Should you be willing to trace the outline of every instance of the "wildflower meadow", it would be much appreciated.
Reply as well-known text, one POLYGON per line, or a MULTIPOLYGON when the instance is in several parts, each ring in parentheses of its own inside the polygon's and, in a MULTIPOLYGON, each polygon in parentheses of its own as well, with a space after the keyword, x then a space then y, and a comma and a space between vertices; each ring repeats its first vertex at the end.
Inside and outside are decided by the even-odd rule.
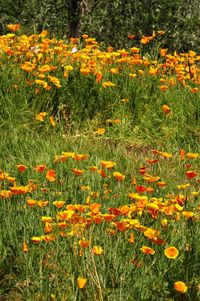
POLYGON ((171 52, 162 44, 165 31, 155 31, 149 36, 138 36, 140 43, 136 46, 134 34, 126 34, 131 47, 127 49, 117 49, 107 46, 84 33, 80 38, 60 39, 50 36, 46 30, 28 35, 23 32, 19 24, 8 24, 8 33, 0 36, 0 152, 0 301, 46 301, 200 301, 200 80, 200 55, 191 49, 185 53, 171 52))

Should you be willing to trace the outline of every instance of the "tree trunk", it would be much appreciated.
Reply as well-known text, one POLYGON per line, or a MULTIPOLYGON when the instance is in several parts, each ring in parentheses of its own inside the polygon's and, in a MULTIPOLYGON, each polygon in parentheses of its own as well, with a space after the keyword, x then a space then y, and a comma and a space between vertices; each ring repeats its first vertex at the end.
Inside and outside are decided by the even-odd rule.
POLYGON ((81 0, 68 0, 68 10, 69 28, 69 33, 70 37, 78 37, 79 33, 80 25, 80 8, 81 0))

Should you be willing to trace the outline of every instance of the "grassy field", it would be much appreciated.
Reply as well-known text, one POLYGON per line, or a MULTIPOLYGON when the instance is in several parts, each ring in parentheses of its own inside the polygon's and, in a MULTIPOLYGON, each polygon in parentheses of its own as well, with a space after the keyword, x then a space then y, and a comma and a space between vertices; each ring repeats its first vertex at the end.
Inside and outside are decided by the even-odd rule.
POLYGON ((87 35, 67 41, 50 38, 46 31, 28 36, 22 33, 18 25, 10 25, 8 34, 0 37, 0 153, 0 301, 36 300, 85 301, 126 301, 164 301, 181 300, 200 301, 200 160, 200 71, 199 66, 200 56, 192 50, 187 53, 170 53, 161 47, 163 32, 159 31, 148 37, 141 37, 141 46, 128 49, 106 48, 87 35))

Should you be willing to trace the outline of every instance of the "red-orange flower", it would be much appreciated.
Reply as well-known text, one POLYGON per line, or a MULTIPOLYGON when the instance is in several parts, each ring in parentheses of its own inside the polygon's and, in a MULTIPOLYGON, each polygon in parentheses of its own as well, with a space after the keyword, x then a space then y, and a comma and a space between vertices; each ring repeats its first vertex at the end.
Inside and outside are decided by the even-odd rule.
POLYGON ((90 211, 93 213, 97 214, 99 212, 101 205, 100 203, 92 203, 90 206, 90 211))
POLYGON ((7 27, 10 31, 15 32, 20 29, 20 24, 10 24, 8 25, 7 26, 7 27))
POLYGON ((36 171, 40 173, 44 172, 44 171, 46 167, 46 165, 38 165, 33 169, 36 171))
POLYGON ((76 176, 79 176, 83 174, 84 172, 84 170, 81 170, 73 168, 72 171, 76 176))
POLYGON ((128 38, 131 40, 133 40, 135 37, 136 36, 132 34, 128 34, 128 38))
POLYGON ((27 167, 28 166, 22 165, 17 165, 18 171, 22 173, 26 171, 27 167))
POLYGON ((50 182, 54 182, 55 181, 55 177, 56 175, 55 170, 48 170, 46 174, 46 180, 48 180, 50 182))
POLYGON ((139 249, 144 253, 149 255, 153 255, 155 252, 155 250, 149 247, 145 246, 144 246, 141 248, 139 249))
POLYGON ((137 187, 136 185, 136 190, 137 192, 141 192, 141 193, 146 191, 147 189, 148 188, 142 185, 138 185, 137 187))
POLYGON ((128 223, 125 221, 120 221, 118 222, 113 222, 113 224, 117 229, 118 230, 123 232, 129 229, 130 227, 129 223, 128 223))
POLYGON ((190 171, 190 170, 186 172, 186 175, 188 179, 191 179, 196 177, 197 175, 197 173, 193 171, 190 171))
POLYGON ((86 248, 92 243, 88 240, 83 239, 79 241, 79 245, 84 248, 86 248))
POLYGON ((155 164, 160 161, 157 159, 147 159, 146 162, 150 164, 155 164))

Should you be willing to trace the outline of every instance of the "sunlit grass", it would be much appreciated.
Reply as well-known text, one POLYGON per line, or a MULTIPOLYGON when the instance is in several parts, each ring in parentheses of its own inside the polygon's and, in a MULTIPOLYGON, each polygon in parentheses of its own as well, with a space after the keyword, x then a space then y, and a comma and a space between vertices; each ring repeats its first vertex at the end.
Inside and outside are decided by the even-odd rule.
POLYGON ((141 38, 141 49, 134 47, 127 50, 102 49, 95 40, 84 35, 81 40, 62 41, 48 38, 46 30, 38 35, 27 36, 18 34, 19 25, 9 28, 15 33, 0 37, 0 71, 2 78, 0 85, 0 135, 1 167, 0 176, 0 296, 5 300, 136 300, 183 300, 198 301, 200 296, 199 258, 200 254, 199 203, 200 188, 199 107, 199 56, 195 52, 170 54, 164 49, 158 49, 156 57, 144 53, 145 44, 161 33, 141 38))

